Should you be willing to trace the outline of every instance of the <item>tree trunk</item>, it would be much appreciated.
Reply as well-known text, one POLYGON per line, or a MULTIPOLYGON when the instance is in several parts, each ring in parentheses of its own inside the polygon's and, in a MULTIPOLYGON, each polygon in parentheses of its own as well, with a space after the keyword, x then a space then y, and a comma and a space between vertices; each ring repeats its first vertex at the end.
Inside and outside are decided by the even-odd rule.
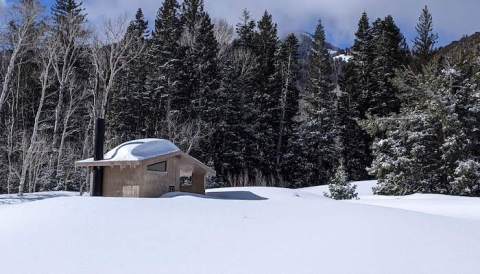
POLYGON ((0 114, 2 111, 2 109, 5 102, 10 82, 16 62, 19 53, 22 46, 23 40, 23 33, 22 35, 19 39, 15 45, 5 74, 1 92, 0 97, 0 114))
POLYGON ((45 99, 47 87, 48 87, 48 80, 49 72, 51 64, 51 58, 49 58, 47 63, 41 76, 41 84, 42 86, 41 91, 41 95, 38 107, 36 113, 32 132, 29 145, 25 156, 23 160, 19 188, 19 194, 23 195, 27 169, 28 169, 33 154, 33 150, 37 139, 38 128, 43 107, 45 99))
POLYGON ((291 54, 288 59, 287 68, 285 73, 286 77, 281 97, 281 116, 279 132, 277 141, 276 154, 276 176, 277 176, 276 180, 281 180, 282 175, 281 174, 281 152, 283 141, 283 137, 285 129, 286 103, 290 77, 291 63, 291 54))

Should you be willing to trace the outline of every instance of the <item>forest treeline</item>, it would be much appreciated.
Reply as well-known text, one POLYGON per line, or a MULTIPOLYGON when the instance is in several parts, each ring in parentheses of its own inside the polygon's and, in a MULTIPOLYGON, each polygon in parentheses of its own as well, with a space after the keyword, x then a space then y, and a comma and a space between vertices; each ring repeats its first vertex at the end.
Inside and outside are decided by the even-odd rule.
POLYGON ((0 192, 16 193, 53 190, 89 190, 87 170, 75 169, 74 161, 92 156, 93 130, 96 118, 105 118, 107 126, 106 150, 128 140, 142 138, 167 138, 215 169, 218 175, 208 183, 212 186, 248 186, 257 185, 299 187, 329 183, 339 171, 348 180, 380 179, 376 193, 392 195, 420 192, 480 196, 480 75, 479 46, 461 49, 450 55, 437 54, 433 21, 427 7, 421 13, 416 30, 418 34, 411 49, 391 15, 371 21, 365 12, 360 18, 353 47, 347 50, 352 59, 332 58, 332 50, 325 37, 325 31, 320 21, 312 34, 291 34, 279 37, 276 23, 267 11, 258 21, 244 10, 237 25, 232 27, 224 20, 212 20, 200 0, 164 0, 152 25, 148 25, 140 8, 131 22, 125 16, 109 20, 93 28, 89 27, 85 10, 78 0, 57 0, 49 11, 37 0, 18 0, 8 6, 9 22, 2 30, 0 116, 0 192))

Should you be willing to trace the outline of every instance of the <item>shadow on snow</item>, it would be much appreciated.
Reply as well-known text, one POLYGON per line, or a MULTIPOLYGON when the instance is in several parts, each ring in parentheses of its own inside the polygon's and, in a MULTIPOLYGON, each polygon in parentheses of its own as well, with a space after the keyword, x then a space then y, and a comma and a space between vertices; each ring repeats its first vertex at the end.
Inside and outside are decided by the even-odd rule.
POLYGON ((252 200, 250 201, 259 200, 268 200, 267 198, 259 196, 249 191, 224 191, 220 192, 210 192, 205 195, 188 193, 175 192, 173 193, 168 193, 162 196, 162 198, 171 198, 184 196, 188 196, 201 198, 208 199, 231 200, 252 200))

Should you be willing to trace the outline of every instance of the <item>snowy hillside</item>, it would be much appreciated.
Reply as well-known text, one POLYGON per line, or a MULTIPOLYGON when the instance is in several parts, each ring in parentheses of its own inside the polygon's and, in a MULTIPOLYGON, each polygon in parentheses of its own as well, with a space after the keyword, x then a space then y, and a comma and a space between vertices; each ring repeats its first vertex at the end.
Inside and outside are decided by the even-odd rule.
MULTIPOLYGON (((480 266, 480 221, 430 215, 411 211, 332 200, 323 197, 319 189, 294 190, 270 188, 237 188, 214 190, 205 197, 183 195, 160 199, 93 198, 89 197, 61 197, 14 205, 0 205, 0 273, 24 273, 51 274, 78 273, 223 273, 353 273, 358 274, 477 273, 480 266)), ((480 200, 472 200, 471 206, 479 206, 480 200)), ((437 199, 438 204, 445 200, 437 199)))

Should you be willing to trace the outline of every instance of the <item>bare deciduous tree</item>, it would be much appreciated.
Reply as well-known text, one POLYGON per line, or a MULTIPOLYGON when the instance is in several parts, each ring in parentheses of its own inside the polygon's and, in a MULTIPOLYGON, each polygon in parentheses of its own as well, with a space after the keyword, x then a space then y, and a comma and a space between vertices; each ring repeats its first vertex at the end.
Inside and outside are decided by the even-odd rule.
POLYGON ((94 95, 95 117, 105 118, 109 97, 116 83, 118 74, 131 62, 140 56, 145 47, 144 42, 138 40, 136 36, 127 32, 128 24, 127 16, 122 16, 112 20, 107 20, 103 27, 103 33, 100 33, 94 40, 91 51, 92 62, 95 70, 94 89, 94 95))
POLYGON ((22 0, 18 3, 14 4, 10 11, 11 12, 9 26, 6 36, 8 41, 10 54, 7 68, 3 77, 2 89, 0 95, 0 112, 2 111, 8 92, 11 79, 13 75, 15 66, 25 51, 31 47, 33 39, 32 39, 36 34, 34 30, 33 30, 42 11, 42 7, 38 0, 22 0))
MULTIPOLYGON (((61 173, 67 169, 63 166, 62 167, 62 162, 64 154, 65 141, 67 137, 73 134, 78 132, 78 127, 73 129, 70 125, 71 119, 76 112, 80 106, 82 101, 87 97, 87 89, 83 89, 76 86, 72 84, 68 84, 68 103, 64 112, 63 127, 60 139, 60 143, 58 148, 57 159, 57 175, 58 179, 57 185, 57 189, 67 189, 67 176, 58 176, 61 175, 66 175, 61 173)), ((72 83, 76 83, 78 81, 74 78, 69 79, 72 83)))
POLYGON ((181 123, 178 119, 178 115, 172 114, 167 116, 167 120, 166 122, 168 129, 169 135, 168 137, 173 143, 178 144, 188 155, 192 149, 198 146, 200 141, 212 133, 211 127, 206 123, 200 119, 189 120, 185 122, 181 123))
POLYGON ((214 27, 214 31, 215 37, 218 43, 219 47, 218 53, 218 57, 221 58, 224 56, 228 49, 231 45, 233 41, 235 32, 234 27, 229 24, 228 23, 225 19, 221 19, 216 21, 214 27))
POLYGON ((71 12, 59 21, 55 27, 55 36, 56 42, 55 61, 53 65, 58 84, 58 91, 57 104, 55 110, 55 116, 53 136, 53 142, 54 146, 57 146, 58 141, 61 137, 60 136, 62 117, 64 102, 65 91, 71 88, 70 86, 78 86, 78 82, 73 82, 72 79, 76 79, 75 74, 79 59, 81 59, 85 51, 83 49, 87 42, 89 34, 84 25, 84 15, 71 12))
POLYGON ((26 149, 23 159, 20 178, 19 189, 19 194, 22 195, 24 190, 27 172, 30 168, 34 168, 31 163, 34 157, 34 151, 37 146, 37 137, 40 123, 40 119, 42 114, 46 96, 47 89, 52 83, 52 69, 56 48, 56 41, 50 37, 47 31, 46 33, 38 43, 40 46, 36 53, 39 65, 41 69, 39 75, 39 81, 41 88, 40 98, 34 119, 33 127, 32 131, 28 144, 25 145, 26 149))

